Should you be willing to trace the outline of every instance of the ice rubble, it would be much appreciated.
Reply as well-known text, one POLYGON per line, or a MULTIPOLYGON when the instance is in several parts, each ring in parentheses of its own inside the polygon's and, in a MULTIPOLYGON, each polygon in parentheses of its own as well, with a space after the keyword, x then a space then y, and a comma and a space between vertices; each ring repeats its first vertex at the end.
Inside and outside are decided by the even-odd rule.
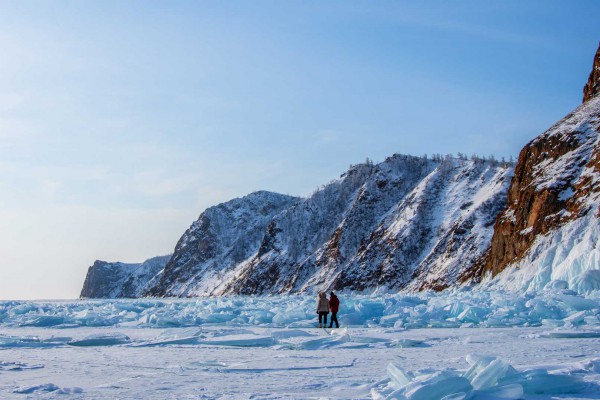
MULTIPOLYGON (((342 326, 396 328, 424 328, 544 326, 551 328, 564 328, 583 327, 591 329, 600 329, 600 291, 594 290, 585 295, 579 295, 558 282, 554 285, 547 285, 545 290, 523 293, 504 291, 474 291, 464 290, 455 292, 384 295, 342 295, 339 319, 342 326)), ((21 301, 0 301, 0 327, 44 327, 61 328, 86 327, 152 327, 161 328, 215 326, 246 326, 302 328, 315 326, 314 301, 313 296, 284 296, 250 297, 239 296, 223 298, 205 298, 193 300, 156 299, 35 302, 21 301)), ((43 347, 50 344, 34 338, 16 338, 0 335, 0 347, 17 345, 25 347, 43 347)))
POLYGON ((600 249, 597 245, 600 241, 600 221, 593 212, 588 215, 567 223, 558 229, 537 237, 531 247, 522 260, 507 268, 495 277, 483 282, 480 290, 538 291, 549 288, 568 288, 581 294, 587 294, 600 291, 600 249))
MULTIPOLYGON (((466 371, 446 370, 433 372, 429 371, 418 371, 414 373, 409 373, 391 363, 387 366, 387 372, 389 377, 372 385, 371 394, 373 399, 424 400, 451 400, 468 399, 473 400, 496 399, 521 399, 526 395, 548 395, 578 393, 585 389, 585 383, 579 376, 555 373, 551 373, 545 369, 532 369, 519 372, 504 360, 491 356, 483 356, 467 355, 466 360, 470 367, 466 371)), ((595 368, 594 359, 588 368, 595 368)))

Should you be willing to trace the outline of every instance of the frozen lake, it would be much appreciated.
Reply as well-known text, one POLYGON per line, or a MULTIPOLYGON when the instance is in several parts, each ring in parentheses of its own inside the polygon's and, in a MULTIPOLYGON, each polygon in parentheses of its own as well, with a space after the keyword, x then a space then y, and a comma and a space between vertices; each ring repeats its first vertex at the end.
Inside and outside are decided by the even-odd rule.
POLYGON ((315 299, 311 296, 182 300, 135 300, 36 302, 0 302, 0 398, 191 399, 383 398, 413 399, 460 398, 486 399, 543 399, 552 398, 583 399, 600 398, 600 308, 597 296, 583 297, 568 291, 558 290, 538 294, 478 293, 464 292, 442 295, 423 294, 418 296, 341 296, 340 329, 326 330, 316 328, 315 299))

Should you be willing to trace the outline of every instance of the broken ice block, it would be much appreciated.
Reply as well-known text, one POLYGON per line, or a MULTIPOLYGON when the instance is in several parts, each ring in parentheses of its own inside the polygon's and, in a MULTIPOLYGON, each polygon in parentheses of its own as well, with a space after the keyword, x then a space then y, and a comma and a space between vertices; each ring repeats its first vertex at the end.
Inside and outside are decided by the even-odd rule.
POLYGON ((505 361, 500 359, 495 359, 478 372, 474 378, 470 380, 472 385, 476 390, 489 388, 497 384, 499 379, 508 375, 512 375, 516 373, 515 369, 505 361))
POLYGON ((399 388, 404 386, 411 382, 411 380, 404 370, 395 366, 393 363, 388 363, 387 370, 388 374, 394 383, 396 383, 399 388))
POLYGON ((555 394, 578 393, 583 387, 583 381, 578 377, 570 375, 561 375, 549 374, 547 370, 543 369, 535 369, 511 375, 502 378, 497 382, 501 385, 508 384, 520 384, 523 388, 525 394, 555 394))
POLYGON ((124 334, 118 333, 108 333, 104 334, 98 334, 87 336, 86 338, 79 340, 74 340, 67 343, 68 345, 85 347, 88 346, 110 346, 123 344, 130 343, 130 338, 124 334))
POLYGON ((460 394, 469 394, 473 388, 469 381, 466 378, 458 376, 450 376, 443 372, 430 376, 432 377, 419 383, 420 384, 410 388, 406 391, 405 396, 408 400, 424 400, 441 399, 446 396, 460 394))

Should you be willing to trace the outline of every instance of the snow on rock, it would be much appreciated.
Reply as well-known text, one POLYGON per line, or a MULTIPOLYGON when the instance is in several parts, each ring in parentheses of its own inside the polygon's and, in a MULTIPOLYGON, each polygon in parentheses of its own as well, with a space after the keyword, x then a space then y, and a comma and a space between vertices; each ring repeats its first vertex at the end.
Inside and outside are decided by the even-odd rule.
POLYGON ((177 242, 173 255, 162 273, 153 280, 152 285, 145 290, 144 295, 158 296, 185 297, 218 293, 220 286, 235 276, 243 265, 258 252, 263 237, 273 217, 297 202, 298 198, 265 191, 260 191, 206 209, 177 242))
POLYGON ((275 216, 268 226, 257 254, 239 265, 235 274, 223 277, 223 282, 217 291, 208 292, 203 289, 203 275, 191 284, 197 288, 185 293, 195 296, 233 294, 313 293, 325 289, 387 292, 407 288, 413 290, 430 288, 438 290, 454 284, 463 267, 482 255, 491 238, 492 226, 497 214, 503 207, 512 169, 509 165, 479 160, 439 159, 395 155, 376 165, 368 163, 355 166, 336 180, 275 216))

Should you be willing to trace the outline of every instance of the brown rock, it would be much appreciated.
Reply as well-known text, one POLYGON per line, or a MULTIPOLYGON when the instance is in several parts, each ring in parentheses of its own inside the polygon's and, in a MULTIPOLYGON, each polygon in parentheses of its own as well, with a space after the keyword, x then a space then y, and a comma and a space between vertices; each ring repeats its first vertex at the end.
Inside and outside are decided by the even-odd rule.
POLYGON ((600 92, 600 43, 599 47, 595 55, 594 60, 593 67, 591 72, 587 83, 584 87, 583 92, 583 101, 584 103, 600 92))
POLYGON ((461 277, 461 280, 472 280, 477 281, 487 274, 494 276, 523 257, 538 236, 558 228, 567 222, 581 217, 591 211, 597 213, 588 200, 600 191, 600 185, 594 178, 600 171, 600 147, 598 138, 600 133, 600 97, 583 105, 554 126, 524 147, 520 154, 508 194, 507 207, 499 216, 494 226, 494 232, 489 253, 461 277))

